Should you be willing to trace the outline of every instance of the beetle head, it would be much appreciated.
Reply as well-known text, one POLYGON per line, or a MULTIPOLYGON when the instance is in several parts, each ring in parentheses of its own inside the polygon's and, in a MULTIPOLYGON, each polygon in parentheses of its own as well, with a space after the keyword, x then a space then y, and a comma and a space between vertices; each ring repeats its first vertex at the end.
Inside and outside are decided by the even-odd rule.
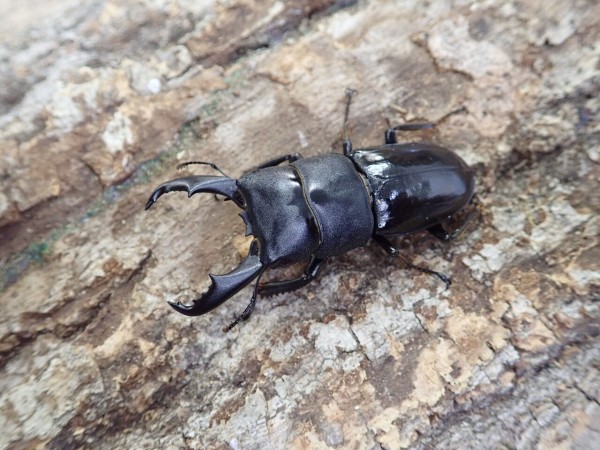
MULTIPOLYGON (((189 316, 196 316, 204 314, 217 307, 241 290, 264 271, 265 266, 260 259, 260 242, 255 238, 250 247, 249 253, 236 268, 227 274, 219 275, 209 274, 211 284, 208 289, 190 305, 185 305, 179 302, 168 302, 176 311, 189 316)), ((175 179, 162 184, 155 189, 148 200, 145 209, 149 209, 163 194, 174 191, 186 191, 189 197, 197 193, 207 193, 220 194, 231 200, 240 207, 244 207, 244 201, 238 191, 236 180, 221 176, 192 176, 175 179)))

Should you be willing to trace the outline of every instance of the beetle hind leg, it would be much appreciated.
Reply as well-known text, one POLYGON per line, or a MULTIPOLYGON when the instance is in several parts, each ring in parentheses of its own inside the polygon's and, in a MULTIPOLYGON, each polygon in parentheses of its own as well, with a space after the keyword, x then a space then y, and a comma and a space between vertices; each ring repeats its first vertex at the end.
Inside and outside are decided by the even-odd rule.
POLYGON ((422 273, 432 275, 438 278, 445 283, 447 290, 452 283, 450 278, 444 274, 424 267, 415 265, 413 264, 400 254, 399 250, 393 246, 393 244, 386 238, 382 236, 375 236, 374 239, 390 256, 398 260, 404 268, 409 269, 416 270, 422 273))
POLYGON ((446 230, 443 225, 439 223, 427 228, 427 231, 441 241, 448 242, 452 241, 461 235, 465 230, 473 221, 475 219, 479 217, 479 211, 475 206, 474 209, 468 213, 468 215, 463 219, 460 222, 453 230, 449 231, 446 230))
POLYGON ((425 129, 429 129, 435 127, 434 123, 427 122, 425 123, 409 123, 403 124, 393 127, 388 128, 385 133, 385 144, 396 144, 397 140, 396 131, 415 131, 425 129))

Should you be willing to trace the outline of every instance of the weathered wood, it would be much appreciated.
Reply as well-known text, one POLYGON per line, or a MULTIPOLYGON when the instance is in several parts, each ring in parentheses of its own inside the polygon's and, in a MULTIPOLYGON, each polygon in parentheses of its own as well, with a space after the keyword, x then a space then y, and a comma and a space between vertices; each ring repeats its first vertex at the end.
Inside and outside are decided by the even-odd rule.
MULTIPOLYGON (((306 1, 89 1, 48 3, 44 19, 0 1, 7 25, 0 26, 0 234, 0 309, 0 448, 220 448, 245 449, 596 448, 600 438, 600 194, 600 3, 592 1, 510 2, 306 1), (144 213, 146 197, 157 184, 175 176, 175 164, 188 159, 212 160, 233 177, 278 154, 339 151, 345 87, 360 89, 351 116, 354 147, 381 143, 386 125, 416 118, 434 120, 463 105, 468 112, 450 116, 434 131, 406 135, 406 139, 428 139, 453 148, 476 169, 481 221, 457 242, 446 246, 426 234, 397 239, 412 260, 453 276, 449 291, 435 278, 397 268, 375 245, 329 261, 318 281, 296 292, 259 301, 253 316, 226 335, 220 329, 245 308, 249 289, 205 317, 190 319, 172 312, 164 300, 191 300, 208 285, 208 272, 221 273, 236 264, 247 245, 235 206, 206 197, 171 194, 144 213)), ((282 278, 294 271, 286 268, 273 275, 282 278)))

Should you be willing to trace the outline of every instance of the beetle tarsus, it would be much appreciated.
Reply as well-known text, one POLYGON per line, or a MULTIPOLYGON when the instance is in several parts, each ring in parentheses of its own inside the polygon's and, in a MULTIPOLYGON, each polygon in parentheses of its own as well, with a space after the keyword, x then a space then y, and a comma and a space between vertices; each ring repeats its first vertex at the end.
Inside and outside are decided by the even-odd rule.
POLYGON ((470 224, 473 220, 479 216, 479 210, 475 207, 469 213, 454 230, 448 232, 441 223, 436 224, 426 229, 428 232, 440 240, 446 242, 452 241, 460 236, 470 224))
POLYGON ((464 113, 468 113, 468 109, 463 105, 447 113, 440 118, 436 121, 436 125, 438 125, 446 120, 450 117, 456 114, 464 113))
POLYGON ((396 144, 397 140, 396 131, 416 131, 426 129, 430 129, 435 127, 453 115, 467 111, 466 107, 462 106, 449 112, 440 118, 434 123, 430 122, 418 123, 407 123, 388 128, 385 133, 385 144, 396 144))
POLYGON ((217 165, 211 162, 201 161, 193 160, 195 161, 188 161, 178 164, 176 167, 177 170, 180 170, 190 165, 207 165, 219 172, 224 176, 228 177, 228 175, 223 172, 217 165))
POLYGON ((259 288, 260 281, 260 277, 261 277, 264 270, 258 275, 258 279, 255 285, 252 297, 250 302, 242 313, 232 322, 228 325, 222 328, 223 332, 228 332, 241 322, 247 320, 251 315, 255 307, 259 288))
POLYGON ((451 278, 444 274, 421 266, 415 265, 411 263, 404 257, 398 253, 395 256, 396 259, 401 261, 401 263, 405 268, 419 271, 419 272, 434 276, 441 280, 445 285, 445 291, 449 288, 452 283, 451 278))
POLYGON ((408 269, 416 270, 423 273, 435 276, 445 284, 445 290, 449 288, 452 282, 450 278, 444 274, 424 267, 413 264, 400 254, 400 251, 386 238, 382 236, 375 236, 374 239, 390 256, 400 262, 403 268, 408 269))
POLYGON ((358 90, 348 87, 345 92, 346 96, 346 105, 343 124, 343 154, 347 156, 351 153, 353 148, 351 140, 349 136, 349 117, 350 107, 353 96, 357 94, 358 90))
POLYGON ((423 123, 407 123, 388 128, 385 133, 385 144, 397 144, 397 140, 396 131, 415 131, 434 128, 436 124, 428 122, 423 123))

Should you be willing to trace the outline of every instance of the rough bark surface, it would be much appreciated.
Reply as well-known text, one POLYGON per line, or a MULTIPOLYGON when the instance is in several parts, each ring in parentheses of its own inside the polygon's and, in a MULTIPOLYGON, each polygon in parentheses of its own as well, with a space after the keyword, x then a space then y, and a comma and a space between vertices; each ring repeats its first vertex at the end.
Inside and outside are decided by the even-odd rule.
MULTIPOLYGON (((592 449, 600 443, 600 3, 594 0, 401 1, 145 0, 53 0, 40 7, 23 2, 0 1, 3 19, 0 28, 0 284, 0 448, 400 449, 459 448, 592 449), (209 271, 222 274, 237 263, 248 247, 235 206, 206 196, 168 195, 144 213, 146 197, 157 184, 176 177, 175 164, 190 159, 213 161, 233 177, 271 157, 298 151, 307 156, 339 150, 344 88, 359 88, 351 118, 354 147, 381 143, 386 125, 416 119, 435 120, 463 105, 467 112, 450 116, 435 131, 405 137, 435 141, 454 149, 476 169, 481 218, 460 240, 447 246, 424 234, 396 239, 408 258, 453 276, 448 291, 433 277, 400 269, 373 245, 330 260, 318 281, 296 292, 260 300, 253 316, 226 335, 220 329, 245 308, 250 288, 208 315, 193 320, 172 312, 164 300, 190 300, 207 288, 209 271)), ((276 270, 272 277, 287 278, 299 268, 276 270)))

